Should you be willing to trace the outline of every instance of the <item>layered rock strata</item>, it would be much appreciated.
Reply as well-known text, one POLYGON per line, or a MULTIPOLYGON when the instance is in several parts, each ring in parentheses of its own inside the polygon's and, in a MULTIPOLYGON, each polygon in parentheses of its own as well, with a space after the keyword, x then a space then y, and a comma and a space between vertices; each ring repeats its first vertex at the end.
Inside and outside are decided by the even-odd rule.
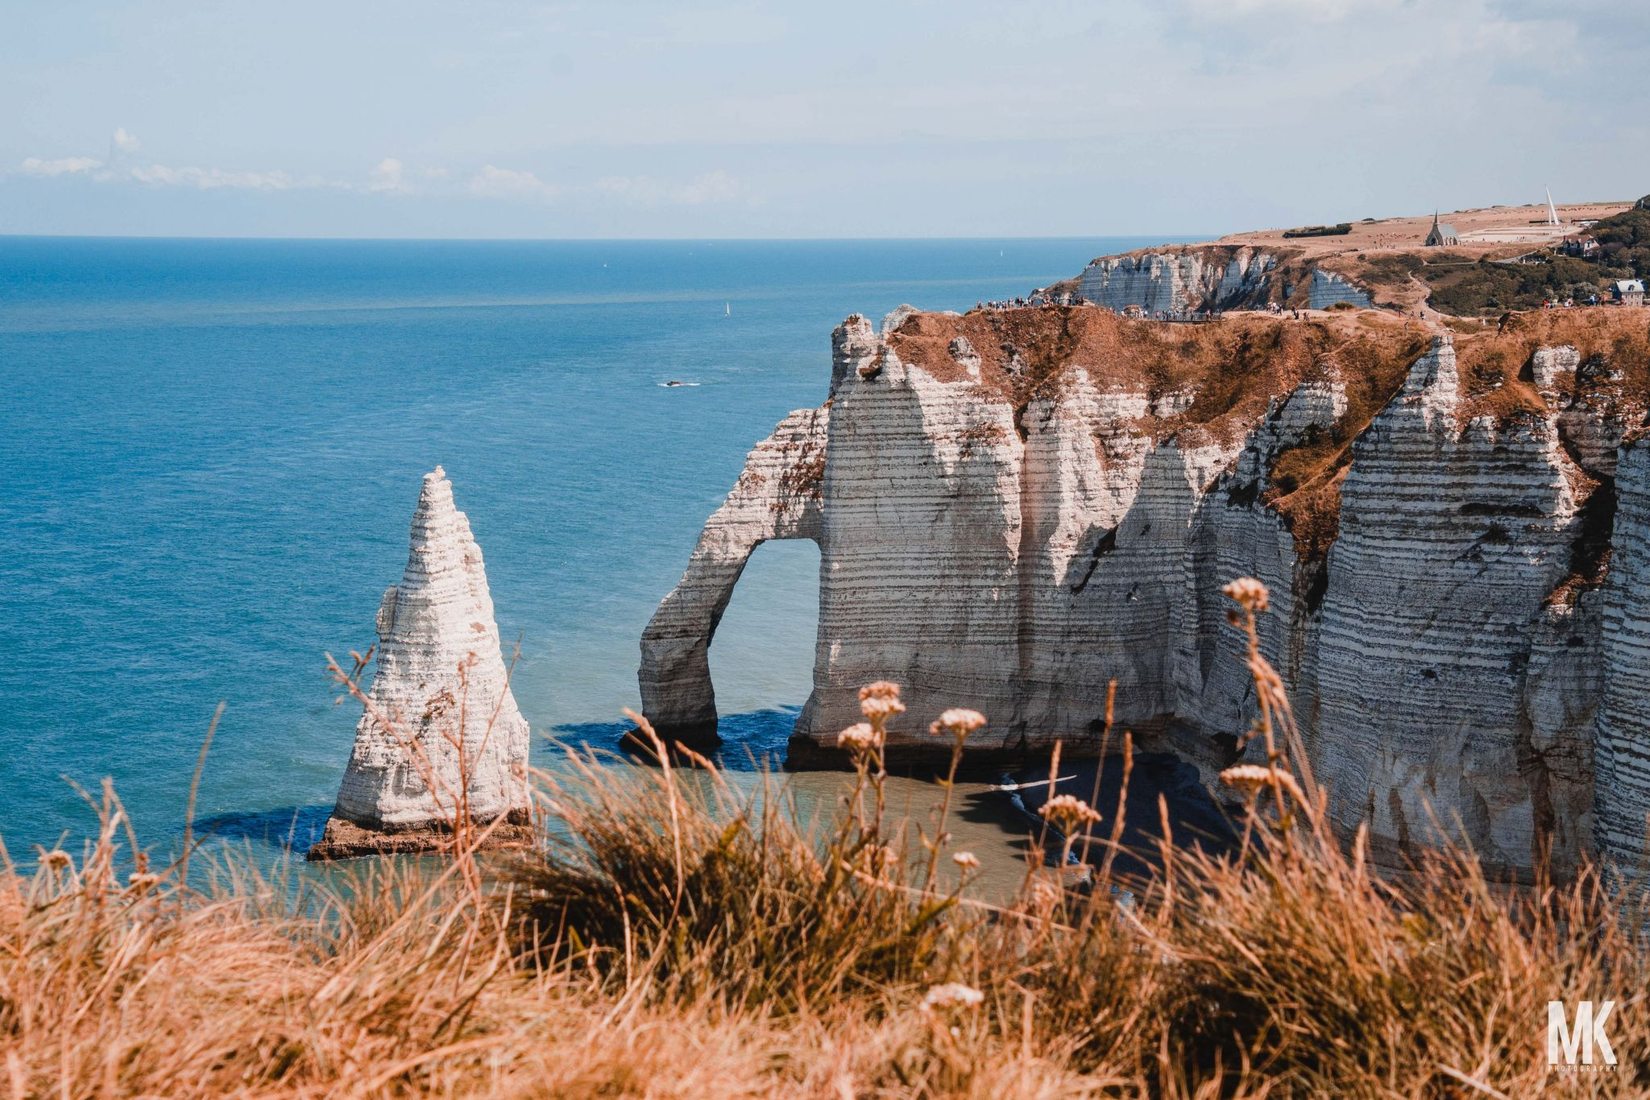
POLYGON ((526 770, 530 731, 511 694, 482 556, 464 513, 456 509, 450 484, 440 466, 425 477, 411 525, 409 556, 401 582, 386 591, 377 616, 376 669, 335 806, 322 839, 309 851, 309 859, 329 859, 376 853, 424 850, 439 845, 460 824, 492 828, 489 839, 495 843, 524 841, 530 834, 526 770))
POLYGON ((1118 311, 1134 305, 1153 313, 1236 308, 1266 302, 1270 278, 1279 261, 1275 255, 1246 248, 1165 249, 1097 258, 1079 275, 1078 292, 1088 301, 1118 311))
POLYGON ((1340 273, 1327 270, 1289 250, 1269 251, 1236 245, 1197 245, 1144 251, 1097 258, 1077 277, 1076 290, 1085 300, 1119 312, 1134 306, 1152 314, 1163 312, 1173 314, 1261 307, 1271 303, 1297 308, 1323 309, 1342 303, 1365 308, 1372 304, 1369 292, 1340 273))
POLYGON ((746 556, 764 538, 807 537, 821 545, 820 620, 813 689, 791 742, 793 764, 829 762, 836 732, 857 719, 857 688, 876 678, 901 682, 909 710, 895 726, 890 756, 918 761, 944 757, 926 726, 946 706, 971 705, 993 720, 969 745, 975 757, 1012 757, 1063 742, 1068 753, 1099 751, 1108 683, 1117 682, 1117 720, 1142 740, 1220 766, 1253 717, 1254 699, 1218 587, 1239 574, 1261 577, 1274 593, 1262 645, 1287 680, 1338 823, 1369 822, 1377 850, 1392 860, 1443 831, 1470 841, 1492 867, 1527 876, 1548 857, 1559 873, 1573 867, 1593 836, 1594 742, 1611 791, 1601 796, 1597 834, 1619 853, 1650 805, 1650 758, 1636 685, 1650 658, 1640 582, 1650 495, 1635 443, 1650 366, 1645 317, 1624 311, 1516 318, 1501 330, 1431 334, 1390 314, 1348 313, 1303 322, 1245 314, 1194 327, 1130 320, 1096 308, 1046 308, 949 315, 897 311, 879 331, 857 316, 837 329, 827 408, 794 414, 756 452, 643 641, 643 709, 659 724, 704 730, 715 717, 704 651, 746 556))
POLYGON ((1604 683, 1599 704, 1596 772, 1596 833, 1599 849, 1614 854, 1621 871, 1640 882, 1650 881, 1650 687, 1650 557, 1650 440, 1641 439, 1621 449, 1615 482, 1619 496, 1604 604, 1600 668, 1604 683))
POLYGON ((1589 608, 1549 600, 1570 571, 1584 497, 1597 490, 1563 448, 1555 416, 1520 416, 1505 422, 1467 410, 1454 347, 1443 339, 1411 368, 1402 391, 1353 445, 1352 461, 1342 487, 1340 534, 1331 554, 1316 649, 1317 745, 1322 772, 1335 781, 1337 815, 1348 828, 1367 818, 1374 837, 1400 850, 1457 823, 1486 860, 1496 865, 1529 866, 1540 833, 1572 864, 1590 830, 1591 784, 1574 758, 1588 754, 1592 706, 1565 705, 1564 693, 1589 675, 1589 608), (1555 676, 1554 660, 1568 665, 1555 676))

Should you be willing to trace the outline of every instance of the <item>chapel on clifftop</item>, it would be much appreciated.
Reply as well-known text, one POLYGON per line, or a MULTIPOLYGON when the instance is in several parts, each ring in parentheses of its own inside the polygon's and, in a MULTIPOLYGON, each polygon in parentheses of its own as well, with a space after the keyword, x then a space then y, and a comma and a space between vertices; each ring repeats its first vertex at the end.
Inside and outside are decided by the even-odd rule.
POLYGON ((1440 222, 1436 211, 1434 219, 1424 243, 1426 247, 1449 246, 1457 245, 1459 241, 1458 235, 1452 224, 1440 222))

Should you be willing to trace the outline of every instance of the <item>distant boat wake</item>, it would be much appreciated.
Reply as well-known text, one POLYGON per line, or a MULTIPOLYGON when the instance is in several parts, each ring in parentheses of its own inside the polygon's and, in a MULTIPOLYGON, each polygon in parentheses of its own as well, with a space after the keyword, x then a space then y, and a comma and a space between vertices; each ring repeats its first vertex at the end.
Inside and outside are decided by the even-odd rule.
POLYGON ((660 387, 669 388, 697 387, 702 384, 698 382, 675 380, 668 380, 657 383, 660 387))

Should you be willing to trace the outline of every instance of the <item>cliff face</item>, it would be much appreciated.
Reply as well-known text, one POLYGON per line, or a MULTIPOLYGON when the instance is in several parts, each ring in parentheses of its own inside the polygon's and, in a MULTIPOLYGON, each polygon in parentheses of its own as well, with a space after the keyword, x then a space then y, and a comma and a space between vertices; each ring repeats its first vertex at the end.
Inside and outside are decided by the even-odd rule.
POLYGON ((1650 870, 1650 848, 1647 844, 1647 810, 1650 806, 1650 641, 1650 511, 1650 440, 1640 440, 1621 449, 1615 485, 1619 496, 1604 603, 1600 660, 1603 688, 1599 703, 1596 773, 1596 834, 1599 847, 1616 855, 1627 871, 1641 876, 1650 870))
POLYGON ((1339 274, 1302 259, 1297 250, 1266 250, 1234 245, 1193 245, 1150 250, 1096 259, 1078 276, 1077 291, 1087 301, 1119 311, 1135 305, 1151 313, 1259 308, 1273 302, 1291 307, 1320 309, 1343 302, 1362 307, 1372 305, 1368 292, 1339 274))
POLYGON ((510 691, 482 557, 464 514, 456 509, 450 484, 440 467, 425 477, 411 526, 409 558, 400 583, 386 590, 377 617, 376 671, 334 810, 321 841, 308 853, 311 860, 429 848, 465 809, 476 824, 508 819, 494 830, 494 839, 515 839, 527 822, 529 806, 526 776, 529 730, 510 691))
POLYGON ((1527 315, 1497 330, 1435 335, 1390 314, 1352 313, 1300 322, 1245 313, 1197 326, 1127 320, 1097 309, 1042 308, 943 315, 896 312, 879 331, 857 316, 836 331, 829 409, 795 413, 756 452, 643 641, 643 709, 662 726, 704 729, 715 717, 703 652, 746 556, 762 538, 809 537, 821 544, 820 623, 814 689, 792 738, 793 763, 829 762, 836 732, 857 719, 857 688, 877 678, 901 682, 908 707, 889 752, 916 761, 945 751, 925 730, 943 708, 967 704, 992 718, 969 751, 1009 757, 1063 740, 1067 752, 1097 751, 1108 681, 1117 681, 1117 720, 1144 740, 1218 767, 1252 718, 1253 698, 1218 588, 1232 576, 1257 575, 1274 593, 1262 643, 1293 689, 1299 716, 1342 825, 1369 820, 1377 849, 1391 857, 1445 829, 1468 838, 1493 866, 1528 874, 1550 845, 1556 870, 1569 869, 1592 838, 1596 742, 1601 793, 1597 834, 1612 852, 1640 856, 1650 784, 1641 684, 1650 667, 1650 628, 1642 611, 1650 567, 1650 458, 1627 439, 1642 421, 1650 348, 1641 311, 1527 315))
POLYGON ((1555 416, 1522 416, 1501 424, 1493 414, 1468 412, 1454 347, 1442 342, 1413 366, 1401 392, 1356 442, 1343 487, 1339 537, 1331 552, 1316 649, 1317 743, 1323 770, 1337 785, 1337 816, 1349 827, 1367 816, 1375 837, 1401 849, 1432 832, 1429 807, 1448 825, 1455 815, 1482 855, 1494 865, 1528 865, 1537 833, 1545 830, 1564 861, 1572 862, 1589 830, 1591 793, 1585 769, 1574 765, 1589 752, 1592 690, 1582 689, 1579 707, 1565 698, 1569 686, 1589 675, 1590 609, 1548 600, 1569 572, 1584 498, 1598 489, 1565 453, 1555 416))

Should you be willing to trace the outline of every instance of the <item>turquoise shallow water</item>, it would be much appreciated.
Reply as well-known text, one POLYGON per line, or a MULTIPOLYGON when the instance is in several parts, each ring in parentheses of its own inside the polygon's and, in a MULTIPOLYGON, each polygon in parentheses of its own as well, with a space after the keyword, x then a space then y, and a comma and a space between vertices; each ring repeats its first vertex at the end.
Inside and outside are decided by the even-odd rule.
MULTIPOLYGON (((347 755, 355 714, 335 705, 322 654, 366 647, 381 591, 400 576, 419 475, 442 462, 484 551, 503 636, 521 640, 515 694, 536 731, 608 744, 623 705, 634 705, 638 636, 653 608, 676 580, 701 525, 736 477, 746 451, 789 410, 819 403, 828 384, 830 327, 853 310, 876 317, 900 304, 959 309, 1076 273, 1090 257, 1150 242, 1128 239, 890 242, 287 242, 0 238, 0 834, 14 855, 87 831, 92 818, 70 785, 113 777, 146 842, 163 845, 180 830, 191 768, 216 702, 228 704, 201 790, 199 814, 230 835, 263 835, 325 814, 347 755)), ((811 545, 768 544, 753 559, 711 653, 732 756, 779 748, 810 684, 817 552, 811 545)))

